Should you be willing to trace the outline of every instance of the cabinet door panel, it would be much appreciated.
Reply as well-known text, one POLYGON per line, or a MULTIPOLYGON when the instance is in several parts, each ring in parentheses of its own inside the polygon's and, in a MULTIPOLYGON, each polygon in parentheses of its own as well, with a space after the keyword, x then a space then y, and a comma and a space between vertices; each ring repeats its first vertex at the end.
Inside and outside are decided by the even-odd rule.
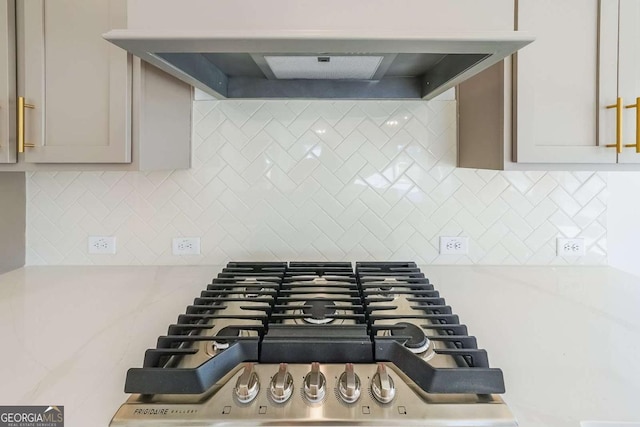
POLYGON ((0 0, 0 163, 15 163, 17 159, 16 156, 16 147, 15 132, 16 128, 15 115, 15 93, 16 89, 15 72, 16 63, 15 58, 15 4, 14 0, 0 0))
MULTIPOLYGON (((620 0, 619 54, 619 92, 626 105, 635 104, 637 99, 640 95, 640 0, 620 0)), ((637 128, 640 124, 637 119, 637 109, 625 109, 623 119, 623 143, 628 144, 635 144, 637 128)), ((635 147, 625 148, 619 156, 619 163, 640 163, 640 153, 637 153, 635 147)))
MULTIPOLYGON (((608 141, 599 141, 599 119, 605 120, 614 114, 602 113, 601 104, 612 101, 599 98, 599 91, 608 89, 607 84, 615 89, 616 69, 615 62, 599 62, 598 50, 602 59, 616 55, 616 37, 611 38, 617 31, 617 20, 606 19, 602 21, 604 39, 599 39, 600 4, 598 0, 518 0, 517 24, 518 30, 529 31, 536 35, 536 41, 516 54, 515 106, 516 142, 514 153, 516 162, 531 163, 616 163, 615 150, 603 148, 608 141), (598 74, 602 83, 606 82, 604 86, 598 86, 598 74)), ((607 5, 607 0, 602 0, 604 10, 617 11, 615 5, 607 5)), ((612 96, 615 103, 615 90, 612 96)))
POLYGON ((26 143, 35 144, 35 148, 25 148, 25 162, 46 163, 126 163, 131 161, 131 60, 128 54, 102 39, 101 34, 112 28, 126 28, 126 5, 124 0, 29 0, 21 3, 18 18, 21 24, 19 49, 24 49, 19 71, 19 94, 25 97, 27 103, 35 105, 35 109, 25 111, 25 127, 26 143))

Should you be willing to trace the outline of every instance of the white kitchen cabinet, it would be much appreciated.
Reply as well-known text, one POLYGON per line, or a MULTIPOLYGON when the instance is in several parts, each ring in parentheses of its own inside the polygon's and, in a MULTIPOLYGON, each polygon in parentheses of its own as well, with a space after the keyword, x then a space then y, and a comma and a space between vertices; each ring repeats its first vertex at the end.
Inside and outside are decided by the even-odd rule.
POLYGON ((12 163, 16 161, 15 120, 15 100, 16 93, 15 68, 16 64, 15 59, 15 0, 0 0, 0 163, 12 163))
POLYGON ((13 10, 13 0, 0 0, 0 30, 0 56, 4 64, 0 69, 0 133, 11 132, 7 137, 7 153, 0 151, 0 160, 9 164, 0 166, 0 170, 93 169, 143 170, 189 168, 190 161, 192 87, 135 58, 104 40, 101 35, 112 28, 122 28, 127 26, 127 0, 40 0, 18 1, 13 10), (25 143, 23 150, 17 149, 21 140, 25 143), (26 108, 19 108, 22 101, 26 108))
POLYGON ((627 107, 622 112, 623 131, 622 136, 625 147, 618 157, 619 163, 632 164, 640 164, 640 28, 638 24, 640 20, 640 0, 603 0, 603 3, 612 3, 619 6, 619 42, 618 93, 627 107))
POLYGON ((126 2, 121 0, 30 0, 18 2, 18 43, 20 57, 18 67, 18 94, 34 107, 25 111, 25 141, 33 146, 25 149, 23 161, 33 163, 127 163, 131 161, 131 57, 101 38, 101 34, 111 29, 126 26, 126 2))
MULTIPOLYGON (((459 86, 459 166, 496 169, 579 169, 606 170, 625 169, 619 164, 630 155, 628 148, 618 157, 616 148, 611 146, 616 143, 616 109, 606 107, 616 103, 618 96, 632 98, 623 94, 624 86, 636 86, 640 68, 637 43, 639 31, 633 24, 637 22, 639 2, 635 0, 517 0, 516 29, 533 33, 537 37, 534 42, 514 55, 513 62, 506 61, 459 86)), ((624 113, 623 143, 629 143, 632 112, 624 113)), ((628 88, 628 92, 640 93, 636 88, 628 88)))
POLYGON ((97 163, 129 163, 131 159, 131 57, 103 40, 101 34, 112 28, 126 26, 126 5, 125 1, 99 0, 18 1, 18 49, 20 56, 18 64, 18 95, 35 108, 25 111, 25 141, 34 146, 25 149, 23 161, 33 163, 80 163, 89 161, 97 163))
POLYGON ((600 109, 603 103, 615 103, 617 97, 599 99, 598 90, 604 95, 616 86, 616 45, 608 42, 610 37, 615 37, 617 24, 605 14, 599 26, 599 0, 518 0, 517 25, 518 30, 530 31, 536 35, 536 41, 515 55, 514 106, 515 110, 514 123, 516 133, 514 160, 523 163, 616 163, 616 150, 604 147, 609 141, 601 141, 611 123, 615 123, 615 113, 600 109), (604 130, 599 135, 598 129, 604 130))

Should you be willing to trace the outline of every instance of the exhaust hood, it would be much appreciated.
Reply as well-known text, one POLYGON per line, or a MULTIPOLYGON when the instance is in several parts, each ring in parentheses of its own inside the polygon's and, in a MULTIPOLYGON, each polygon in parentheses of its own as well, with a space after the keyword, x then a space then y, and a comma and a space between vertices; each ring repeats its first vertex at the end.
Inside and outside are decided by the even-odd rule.
MULTIPOLYGON (((481 24, 468 31, 443 31, 427 23, 412 25, 409 16, 412 11, 390 13, 387 18, 380 0, 342 2, 340 15, 353 15, 337 17, 328 0, 285 2, 277 0, 245 1, 155 1, 154 13, 136 13, 136 8, 154 7, 150 0, 130 0, 130 16, 129 29, 113 30, 103 36, 109 41, 182 80, 220 99, 292 98, 313 99, 430 99, 505 58, 532 41, 534 37, 517 31, 481 31, 481 24), (354 6, 367 7, 373 29, 362 28, 361 14, 354 6), (248 14, 255 20, 255 13, 264 15, 264 19, 254 23, 245 18, 248 14), (211 21, 188 18, 211 16, 211 21), (152 18, 160 8, 162 17, 152 18)), ((437 8, 446 1, 419 0, 413 6, 437 8)))

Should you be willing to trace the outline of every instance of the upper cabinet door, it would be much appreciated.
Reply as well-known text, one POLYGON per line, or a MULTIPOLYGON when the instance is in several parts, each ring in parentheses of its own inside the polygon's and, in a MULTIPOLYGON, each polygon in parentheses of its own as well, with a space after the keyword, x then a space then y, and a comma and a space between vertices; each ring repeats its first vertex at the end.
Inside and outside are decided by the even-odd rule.
POLYGON ((16 92, 15 69, 16 65, 15 58, 15 0, 0 0, 0 163, 15 163, 17 159, 16 156, 16 148, 15 133, 16 129, 15 114, 15 99, 16 92))
POLYGON ((35 147, 25 148, 24 161, 36 163, 127 163, 131 161, 131 59, 127 53, 105 41, 101 35, 111 29, 126 27, 126 0, 26 0, 18 2, 18 95, 35 108, 25 110, 25 142, 35 147))
POLYGON ((640 0, 619 0, 620 13, 619 34, 619 93, 625 105, 629 107, 624 109, 623 118, 623 141, 626 146, 619 156, 619 163, 640 163, 640 105, 637 105, 640 101, 640 0))
POLYGON ((517 0, 517 29, 536 34, 536 41, 516 54, 515 133, 514 157, 518 163, 616 163, 616 149, 603 147, 609 143, 615 142, 615 111, 603 108, 607 104, 613 104, 616 100, 617 13, 609 18, 607 7, 615 13, 618 8, 606 6, 607 0, 602 0, 604 16, 600 14, 599 0, 517 0), (606 134, 608 128, 614 131, 602 140, 599 134, 606 134))

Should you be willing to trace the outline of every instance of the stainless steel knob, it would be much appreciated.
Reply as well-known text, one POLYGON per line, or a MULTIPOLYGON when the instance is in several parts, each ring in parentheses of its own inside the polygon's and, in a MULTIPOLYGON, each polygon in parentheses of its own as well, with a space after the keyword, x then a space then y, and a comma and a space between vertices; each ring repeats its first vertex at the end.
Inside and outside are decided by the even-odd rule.
POLYGON ((381 403, 388 403, 392 401, 395 396, 396 389, 392 377, 388 375, 386 367, 384 363, 378 363, 378 368, 371 381, 371 390, 374 397, 377 400, 381 403))
POLYGON ((293 376, 288 372, 287 363, 281 363, 277 374, 272 379, 270 385, 270 395, 274 402, 279 403, 285 403, 291 396, 294 388, 293 385, 293 376))
POLYGON ((311 366, 311 371, 304 377, 304 394, 310 402, 319 402, 325 397, 326 381, 324 375, 320 371, 320 364, 317 362, 313 362, 311 366))
POLYGON ((351 363, 347 363, 344 371, 339 378, 338 383, 338 388, 339 396, 347 403, 353 403, 357 401, 361 393, 361 385, 359 377, 354 371, 354 365, 351 363))
POLYGON ((259 391, 259 380, 254 368, 254 364, 252 363, 245 364, 243 372, 237 380, 234 391, 239 402, 244 403, 249 403, 256 397, 259 391))

